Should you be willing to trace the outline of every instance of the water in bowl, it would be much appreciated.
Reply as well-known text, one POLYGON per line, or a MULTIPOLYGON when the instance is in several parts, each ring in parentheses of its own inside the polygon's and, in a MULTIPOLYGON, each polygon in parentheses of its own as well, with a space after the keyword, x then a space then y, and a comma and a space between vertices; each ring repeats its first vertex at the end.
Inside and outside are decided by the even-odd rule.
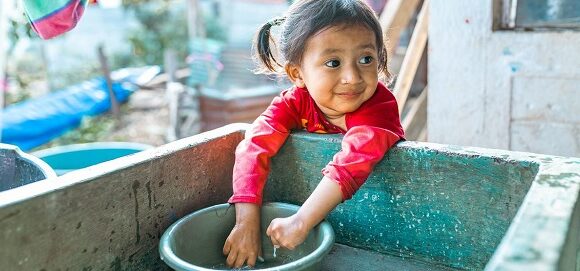
POLYGON ((279 254, 276 258, 272 257, 270 258, 266 258, 264 262, 257 261, 255 267, 252 268, 248 266, 245 266, 241 268, 231 268, 226 265, 225 261, 214 265, 204 266, 203 267, 212 269, 217 270, 250 270, 263 269, 268 268, 275 267, 289 263, 295 261, 295 258, 290 255, 286 254, 279 254))

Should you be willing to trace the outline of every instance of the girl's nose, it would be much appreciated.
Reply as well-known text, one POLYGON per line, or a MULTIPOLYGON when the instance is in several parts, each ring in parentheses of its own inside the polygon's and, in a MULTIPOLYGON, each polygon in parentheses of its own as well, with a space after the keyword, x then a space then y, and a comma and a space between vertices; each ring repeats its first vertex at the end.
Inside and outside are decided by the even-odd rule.
POLYGON ((354 84, 358 83, 363 80, 362 79, 361 74, 359 69, 355 66, 356 67, 346 67, 342 75, 342 84, 354 84))

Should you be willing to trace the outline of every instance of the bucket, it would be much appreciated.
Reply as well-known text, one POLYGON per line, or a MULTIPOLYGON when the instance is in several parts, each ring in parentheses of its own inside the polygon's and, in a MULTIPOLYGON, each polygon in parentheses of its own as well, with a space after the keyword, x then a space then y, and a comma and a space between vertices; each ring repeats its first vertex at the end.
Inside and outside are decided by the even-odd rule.
MULTIPOLYGON (((173 269, 178 271, 207 270, 232 270, 225 265, 226 259, 222 252, 225 241, 235 224, 235 208, 226 203, 206 208, 195 212, 182 218, 169 227, 162 236, 159 249, 162 260, 173 269)), ((255 267, 250 270, 319 270, 322 259, 331 249, 334 243, 334 233, 330 223, 323 221, 310 232, 305 242, 292 250, 278 249, 274 258, 274 249, 270 239, 265 232, 271 221, 275 218, 291 216, 298 211, 299 206, 282 203, 267 203, 262 206, 261 216, 262 230, 262 247, 264 262, 257 262, 255 267)))
POLYGON ((37 158, 29 154, 22 152, 17 146, 0 143, 0 192, 38 181, 52 177, 56 177, 56 175, 49 165, 37 158))
POLYGON ((56 174, 60 176, 71 171, 76 170, 94 165, 121 157, 139 152, 152 147, 151 145, 129 142, 96 142, 92 143, 75 144, 55 147, 31 153, 45 162, 55 170, 56 174))

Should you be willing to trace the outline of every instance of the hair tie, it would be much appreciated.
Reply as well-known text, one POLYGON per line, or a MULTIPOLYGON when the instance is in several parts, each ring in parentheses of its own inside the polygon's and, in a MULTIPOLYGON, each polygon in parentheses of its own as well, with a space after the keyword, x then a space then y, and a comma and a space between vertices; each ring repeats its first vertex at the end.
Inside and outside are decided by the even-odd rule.
POLYGON ((286 17, 277 17, 279 18, 275 18, 271 20, 266 24, 269 24, 271 26, 276 26, 280 25, 284 22, 285 18, 286 17))

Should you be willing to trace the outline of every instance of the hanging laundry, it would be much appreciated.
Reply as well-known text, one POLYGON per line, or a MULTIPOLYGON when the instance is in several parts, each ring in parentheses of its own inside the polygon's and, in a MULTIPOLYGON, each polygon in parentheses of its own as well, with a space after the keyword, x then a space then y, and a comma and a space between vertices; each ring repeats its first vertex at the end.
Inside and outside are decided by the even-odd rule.
POLYGON ((43 39, 50 39, 73 29, 83 14, 87 4, 90 1, 84 0, 53 0, 49 1, 43 0, 23 0, 24 7, 26 15, 36 33, 43 39))

